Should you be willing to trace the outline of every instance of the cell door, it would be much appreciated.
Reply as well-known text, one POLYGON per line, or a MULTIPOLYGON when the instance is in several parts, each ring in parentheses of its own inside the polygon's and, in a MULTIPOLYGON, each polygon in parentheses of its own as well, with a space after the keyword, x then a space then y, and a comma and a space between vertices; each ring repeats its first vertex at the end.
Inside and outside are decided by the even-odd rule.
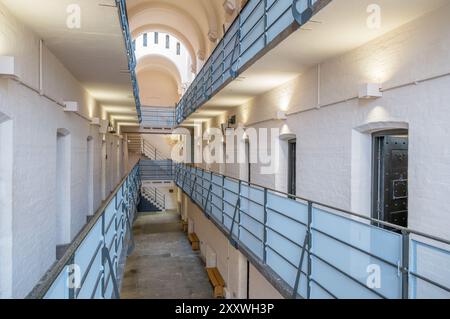
POLYGON ((408 136, 406 130, 389 134, 378 134, 374 136, 374 207, 374 218, 400 226, 407 227, 408 223, 408 136))
POLYGON ((295 195, 296 195, 296 139, 288 141, 288 186, 287 188, 288 194, 295 195))

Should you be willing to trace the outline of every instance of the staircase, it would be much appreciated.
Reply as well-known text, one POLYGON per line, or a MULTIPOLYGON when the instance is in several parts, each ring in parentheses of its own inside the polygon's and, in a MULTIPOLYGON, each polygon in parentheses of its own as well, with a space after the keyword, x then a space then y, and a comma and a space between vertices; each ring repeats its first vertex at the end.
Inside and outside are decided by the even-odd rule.
POLYGON ((166 199, 165 195, 156 188, 154 187, 146 186, 142 186, 141 191, 141 195, 148 201, 153 205, 157 207, 159 211, 165 212, 166 210, 166 199))
POLYGON ((146 140, 142 138, 141 138, 140 142, 141 150, 141 154, 145 156, 148 159, 154 161, 164 161, 168 159, 154 146, 146 140))
POLYGON ((128 137, 128 151, 138 154, 142 153, 141 152, 141 136, 138 134, 129 134, 128 137))

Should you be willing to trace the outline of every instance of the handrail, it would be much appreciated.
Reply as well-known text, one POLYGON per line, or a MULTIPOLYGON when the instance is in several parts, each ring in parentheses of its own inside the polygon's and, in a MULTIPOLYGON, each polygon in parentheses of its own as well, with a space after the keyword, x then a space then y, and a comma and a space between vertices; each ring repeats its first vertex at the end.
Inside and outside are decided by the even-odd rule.
POLYGON ((150 128, 168 128, 173 129, 176 123, 175 116, 175 107, 168 108, 170 107, 161 107, 145 106, 141 106, 142 116, 142 126, 150 128))
POLYGON ((164 194, 155 187, 151 187, 147 185, 143 185, 142 188, 142 193, 143 193, 150 197, 150 199, 154 201, 157 205, 159 205, 162 210, 166 210, 166 205, 165 198, 166 200, 165 194, 164 194))
POLYGON ((151 160, 153 159, 148 160, 140 159, 140 171, 142 180, 173 180, 174 176, 174 166, 172 160, 151 160))
MULTIPOLYGON (((397 225, 360 214, 344 209, 335 207, 331 205, 292 194, 269 187, 265 186, 252 182, 250 183, 244 180, 230 176, 220 174, 216 172, 210 170, 197 167, 193 164, 189 163, 184 163, 181 165, 185 165, 195 169, 201 169, 207 173, 211 173, 217 176, 223 176, 228 179, 233 180, 237 182, 241 182, 250 186, 254 186, 258 188, 265 189, 278 194, 286 196, 285 197, 312 203, 319 206, 337 211, 355 217, 359 218, 384 226, 388 227, 393 228, 401 232, 406 232, 440 242, 444 244, 450 245, 450 240, 442 238, 409 228, 397 225)), ((182 163, 178 163, 174 165, 179 165, 182 163)))
POLYGON ((54 282, 65 268, 67 266, 71 263, 75 254, 91 231, 103 215, 108 207, 116 197, 133 172, 137 172, 138 164, 136 164, 121 181, 118 185, 103 203, 90 220, 83 228, 67 249, 62 258, 55 263, 41 281, 30 293, 27 297, 29 299, 40 299, 44 297, 51 287, 54 282))
POLYGON ((115 0, 118 8, 122 31, 127 52, 128 60, 128 66, 130 73, 133 89, 133 93, 135 101, 138 118, 140 123, 142 122, 141 105, 138 82, 135 69, 137 64, 133 42, 130 31, 129 27, 129 23, 127 9, 126 0, 115 0))
POLYGON ((167 160, 169 159, 165 158, 163 154, 153 145, 143 138, 141 138, 142 148, 142 154, 146 156, 148 158, 155 161, 162 161, 167 160))
POLYGON ((231 244, 240 249, 265 274, 272 274, 267 278, 287 297, 292 297, 313 298, 320 291, 331 297, 344 296, 363 297, 357 293, 384 298, 414 298, 436 294, 440 296, 450 296, 450 285, 438 278, 448 278, 450 271, 444 264, 450 263, 450 241, 421 232, 395 225, 312 201, 202 169, 191 165, 176 164, 175 182, 229 239, 231 244), (384 287, 372 287, 365 281, 370 274, 365 267, 374 266, 379 267, 384 287), (323 281, 330 276, 339 276, 350 282, 348 288, 344 292, 334 280, 323 281), (329 274, 317 275, 319 271, 324 271, 324 266, 329 274), (372 222, 368 223, 352 218, 356 217, 372 222), (426 288, 422 282, 435 288, 426 288), (428 263, 432 268, 424 268, 428 263))

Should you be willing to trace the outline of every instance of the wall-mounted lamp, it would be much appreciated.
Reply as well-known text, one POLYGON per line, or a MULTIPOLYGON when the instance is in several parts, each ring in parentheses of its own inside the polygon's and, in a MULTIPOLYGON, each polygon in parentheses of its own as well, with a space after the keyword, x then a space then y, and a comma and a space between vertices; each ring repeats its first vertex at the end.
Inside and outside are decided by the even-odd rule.
POLYGON ((0 76, 16 76, 15 71, 15 58, 12 56, 0 56, 0 76))
POLYGON ((115 128, 114 127, 111 122, 109 122, 107 128, 108 133, 113 134, 117 133, 116 132, 115 128))
POLYGON ((276 119, 281 120, 286 120, 287 118, 286 112, 282 111, 277 111, 276 118, 276 119))
POLYGON ((92 117, 91 124, 91 125, 100 126, 100 119, 98 117, 94 117, 93 119, 92 117))
POLYGON ((106 134, 108 131, 108 121, 106 120, 100 120, 100 127, 99 132, 102 134, 106 134))
POLYGON ((78 102, 74 101, 64 101, 63 103, 64 107, 64 111, 67 112, 77 112, 78 110, 78 102))
POLYGON ((359 88, 359 99, 373 99, 382 97, 383 95, 381 91, 381 84, 377 83, 363 83, 359 88))

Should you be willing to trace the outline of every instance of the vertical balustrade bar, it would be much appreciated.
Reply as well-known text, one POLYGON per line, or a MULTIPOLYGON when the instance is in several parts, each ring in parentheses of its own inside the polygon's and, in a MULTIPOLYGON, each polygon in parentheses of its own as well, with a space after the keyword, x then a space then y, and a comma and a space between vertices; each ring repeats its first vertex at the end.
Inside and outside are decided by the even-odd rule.
POLYGON ((263 263, 266 264, 267 264, 267 252, 266 248, 267 240, 267 222, 268 218, 267 207, 268 196, 268 192, 267 188, 264 188, 264 223, 263 228, 264 226, 263 233, 263 263))
MULTIPOLYGON (((102 275, 101 286, 101 294, 103 299, 105 299, 105 290, 106 284, 105 280, 106 275, 105 266, 103 255, 102 256, 101 261, 102 259, 101 266, 102 275)), ((102 234, 101 238, 103 246, 103 248, 104 248, 106 244, 105 235, 105 211, 104 211, 101 218, 102 225, 101 230, 102 228, 102 234)))
POLYGON ((409 299, 409 243, 410 235, 406 230, 402 230, 402 263, 401 267, 402 281, 402 299, 409 299))
MULTIPOLYGON (((239 242, 240 239, 241 221, 241 209, 240 204, 241 200, 242 182, 243 181, 239 180, 238 195, 239 204, 238 211, 238 222, 237 220, 238 226, 238 233, 237 238, 239 242)), ((248 200, 247 202, 247 210, 248 208, 248 200)))
POLYGON ((82 274, 77 274, 74 267, 75 261, 74 254, 70 259, 66 268, 69 267, 70 271, 71 270, 68 274, 68 282, 67 280, 68 288, 68 298, 71 299, 75 299, 76 288, 75 287, 77 280, 76 276, 80 275, 82 274))
POLYGON ((267 46, 268 42, 267 30, 268 22, 268 11, 267 0, 264 0, 264 43, 265 45, 263 46, 267 46))
POLYGON ((224 215, 224 197, 225 193, 224 191, 225 177, 226 176, 222 175, 222 200, 221 207, 222 221, 222 225, 224 225, 224 220, 225 222, 224 215))
POLYGON ((313 203, 309 202, 308 203, 308 231, 307 229, 308 235, 308 248, 307 252, 308 256, 307 275, 307 299, 311 299, 311 286, 312 266, 312 254, 311 256, 313 243, 312 240, 312 233, 313 211, 313 203))

